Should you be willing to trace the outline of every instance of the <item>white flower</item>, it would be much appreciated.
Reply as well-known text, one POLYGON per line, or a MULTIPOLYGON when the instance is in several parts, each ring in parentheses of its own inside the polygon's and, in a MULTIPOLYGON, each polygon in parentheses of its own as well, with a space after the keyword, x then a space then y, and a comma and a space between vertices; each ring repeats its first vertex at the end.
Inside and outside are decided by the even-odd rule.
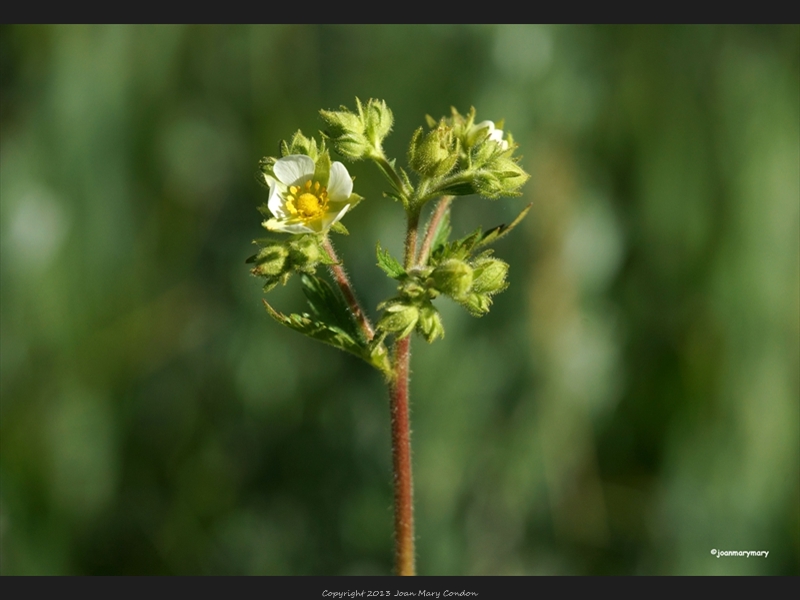
POLYGON ((352 194, 353 183, 345 166, 339 161, 331 163, 328 181, 314 181, 315 161, 307 155, 289 155, 276 161, 273 168, 274 177, 265 176, 270 188, 268 206, 273 217, 262 224, 268 230, 297 234, 306 233, 324 233, 335 223, 339 221, 360 198, 352 194))
POLYGON ((467 137, 473 144, 480 139, 482 135, 487 135, 486 131, 488 128, 488 135, 486 139, 490 140, 500 145, 501 149, 504 151, 508 149, 509 145, 507 140, 503 139, 504 134, 502 129, 497 129, 492 121, 486 120, 471 127, 467 137))

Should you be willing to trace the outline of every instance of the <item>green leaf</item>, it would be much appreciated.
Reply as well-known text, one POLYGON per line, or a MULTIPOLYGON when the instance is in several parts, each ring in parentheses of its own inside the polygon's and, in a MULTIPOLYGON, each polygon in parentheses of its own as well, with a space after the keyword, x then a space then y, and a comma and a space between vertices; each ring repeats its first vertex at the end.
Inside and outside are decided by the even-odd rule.
POLYGON ((331 326, 344 332, 354 340, 361 340, 361 334, 353 318, 349 308, 340 295, 336 293, 326 281, 310 274, 303 274, 301 278, 302 288, 314 316, 326 325, 331 326))
POLYGON ((529 203, 510 224, 498 226, 484 233, 481 240, 475 246, 476 249, 493 243, 505 236, 523 220, 531 208, 533 203, 529 203))
POLYGON ((399 280, 406 276, 406 271, 398 261, 386 250, 382 249, 378 242, 377 251, 378 266, 390 277, 394 279, 399 280))
POLYGON ((355 339, 345 331, 337 327, 317 320, 306 314, 295 314, 285 315, 275 310, 264 300, 265 307, 270 316, 279 323, 312 338, 353 354, 372 363, 367 347, 355 339))

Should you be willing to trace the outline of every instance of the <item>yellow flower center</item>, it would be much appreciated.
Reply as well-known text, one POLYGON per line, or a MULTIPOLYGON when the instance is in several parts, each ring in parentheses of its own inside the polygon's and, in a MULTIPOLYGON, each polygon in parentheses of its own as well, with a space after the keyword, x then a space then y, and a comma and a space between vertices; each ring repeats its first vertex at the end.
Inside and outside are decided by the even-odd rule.
POLYGON ((304 221, 310 221, 318 218, 326 212, 328 203, 328 196, 327 189, 318 182, 313 182, 309 180, 303 186, 290 186, 286 201, 286 206, 292 216, 297 217, 304 221))

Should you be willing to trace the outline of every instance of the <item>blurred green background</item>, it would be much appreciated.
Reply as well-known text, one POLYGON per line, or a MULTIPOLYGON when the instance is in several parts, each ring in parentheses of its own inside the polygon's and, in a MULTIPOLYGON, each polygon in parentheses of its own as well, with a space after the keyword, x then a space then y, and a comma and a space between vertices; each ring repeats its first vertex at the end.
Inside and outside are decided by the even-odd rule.
MULTIPOLYGON (((300 127, 310 135, 322 126, 316 112, 370 97, 386 99, 397 123, 386 149, 403 161, 407 140, 424 117, 477 107, 479 119, 506 120, 532 177, 521 199, 458 199, 454 207, 454 232, 507 222, 529 201, 535 208, 496 251, 511 264, 510 287, 481 320, 442 299, 447 336, 430 347, 417 338, 412 359, 412 410, 419 572, 425 574, 799 574, 800 534, 800 27, 300 26, 3 26, 0 41, 2 89, 0 155, 0 569, 3 574, 382 574, 393 568, 388 398, 380 376, 356 359, 278 326, 263 311, 260 285, 244 263, 262 232, 256 206, 267 198, 255 179, 258 160, 300 127), (769 558, 713 558, 711 550, 770 550, 769 558)), ((344 220, 352 234, 336 243, 371 314, 394 289, 375 265, 376 240, 400 255, 403 210, 380 194, 385 187, 371 164, 348 165, 365 202, 344 220)), ((297 279, 270 296, 281 311, 304 309, 297 279)))

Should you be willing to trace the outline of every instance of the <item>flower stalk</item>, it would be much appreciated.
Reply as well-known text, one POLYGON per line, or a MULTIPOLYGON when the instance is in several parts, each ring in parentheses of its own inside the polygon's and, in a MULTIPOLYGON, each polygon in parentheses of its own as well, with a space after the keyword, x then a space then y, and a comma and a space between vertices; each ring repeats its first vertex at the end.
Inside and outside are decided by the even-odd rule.
POLYGON ((374 329, 369 319, 360 304, 356 296, 355 291, 344 268, 335 251, 329 238, 326 234, 322 240, 322 245, 323 249, 331 261, 329 268, 353 315, 360 327, 366 340, 371 341, 374 336, 374 329))

